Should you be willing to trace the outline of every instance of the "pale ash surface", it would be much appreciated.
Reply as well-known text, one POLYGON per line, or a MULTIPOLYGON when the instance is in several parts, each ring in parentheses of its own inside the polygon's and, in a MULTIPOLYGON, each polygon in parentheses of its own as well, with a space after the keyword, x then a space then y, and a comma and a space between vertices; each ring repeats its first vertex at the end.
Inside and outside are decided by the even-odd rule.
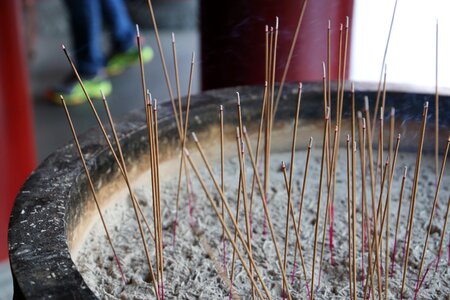
MULTIPOLYGON (((149 272, 130 200, 126 197, 108 208, 105 215, 116 250, 124 268, 125 276, 131 282, 124 287, 100 222, 95 224, 77 258, 76 263, 89 287, 102 299, 145 299, 154 298, 152 284, 143 281, 149 272)), ((169 299, 228 299, 229 289, 218 273, 189 224, 189 211, 185 185, 183 185, 176 245, 172 244, 172 223, 174 219, 177 179, 173 177, 163 182, 161 188, 165 267, 165 296, 169 299)), ((331 266, 328 232, 326 236, 320 288, 315 288, 316 299, 349 299, 348 270, 346 149, 340 149, 337 173, 334 208, 334 245, 333 258, 337 264, 331 266)), ((422 162, 416 205, 406 288, 406 299, 412 298, 435 191, 433 158, 425 156, 422 162)), ((395 274, 389 281, 389 299, 398 299, 401 286, 403 246, 415 164, 415 154, 399 153, 391 195, 390 233, 389 248, 392 253, 401 179, 404 165, 409 169, 403 201, 398 237, 395 274)), ((263 209, 259 193, 255 193, 253 211, 253 256, 274 299, 281 299, 281 276, 273 244, 269 233, 263 236, 263 209)), ((321 148, 316 147, 311 158, 302 219, 301 242, 305 261, 308 283, 311 279, 315 219, 319 180, 321 148)), ((223 249, 221 238, 222 228, 193 171, 190 172, 194 194, 193 217, 199 230, 215 252, 216 264, 222 265, 223 249)), ((284 237, 287 197, 282 173, 279 168, 281 160, 290 161, 290 153, 272 154, 268 205, 277 236, 281 256, 284 250, 284 237)), ((431 268, 420 292, 419 299, 444 299, 450 295, 450 277, 447 256, 448 237, 446 237, 441 262, 436 272, 431 268)), ((449 191, 449 172, 447 171, 443 180, 424 267, 423 274, 431 261, 435 259, 442 230, 449 191)), ((357 279, 358 297, 363 297, 361 242, 361 183, 359 162, 357 168, 357 279)), ((227 159, 225 171, 226 194, 234 215, 235 210, 239 171, 238 158, 227 159)), ((306 151, 297 151, 295 164, 292 197, 296 218, 298 213, 306 155, 306 151)), ((245 271, 237 258, 234 285, 240 297, 250 299, 250 285, 245 271)), ((294 283, 290 288, 293 299, 307 299, 307 292, 301 266, 298 257, 294 283)), ((151 193, 149 184, 136 187, 136 193, 151 225, 151 193)), ((316 285, 318 280, 320 251, 326 201, 326 178, 324 178, 316 267, 316 285)), ((293 267, 293 261, 295 236, 291 220, 287 269, 289 281, 293 267)), ((201 160, 196 160, 204 178, 208 183, 209 189, 219 204, 219 198, 201 160)), ((248 192, 250 193, 252 171, 250 161, 246 161, 248 192)), ((227 272, 231 269, 232 245, 227 241, 227 272)), ((242 201, 239 222, 242 233, 246 236, 242 201)), ((219 163, 214 164, 215 177, 220 180, 219 163)), ((370 189, 368 184, 367 201, 371 215, 370 189)), ((383 237, 382 261, 384 266, 385 254, 383 237)), ((148 240, 154 261, 153 243, 148 240)), ((367 251, 363 261, 367 269, 367 251)), ((227 222, 231 229, 231 222, 227 216, 227 222)))

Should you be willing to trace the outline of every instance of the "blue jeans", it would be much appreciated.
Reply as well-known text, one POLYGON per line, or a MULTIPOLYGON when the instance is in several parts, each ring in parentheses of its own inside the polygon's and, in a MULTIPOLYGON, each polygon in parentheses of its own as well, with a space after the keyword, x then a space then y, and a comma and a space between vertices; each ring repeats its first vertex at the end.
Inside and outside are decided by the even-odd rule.
POLYGON ((106 61, 102 48, 102 31, 103 17, 111 31, 112 45, 113 52, 123 52, 128 50, 135 45, 135 31, 127 10, 123 0, 65 0, 70 16, 74 47, 74 51, 78 72, 84 76, 96 76, 105 65, 106 61))

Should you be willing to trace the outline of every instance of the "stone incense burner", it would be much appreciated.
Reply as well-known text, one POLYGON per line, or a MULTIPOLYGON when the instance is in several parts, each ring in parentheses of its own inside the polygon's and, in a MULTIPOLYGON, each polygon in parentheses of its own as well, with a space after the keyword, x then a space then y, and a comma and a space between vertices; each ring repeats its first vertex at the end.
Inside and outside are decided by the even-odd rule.
MULTIPOLYGON (((74 262, 73 257, 84 242, 91 225, 98 217, 80 160, 72 142, 54 152, 28 178, 17 197, 11 216, 9 228, 9 254, 14 281, 15 299, 97 299, 93 291, 88 287, 74 262)), ((209 91, 192 96, 189 131, 194 131, 201 137, 205 145, 213 145, 214 134, 212 128, 217 126, 217 109, 220 104, 224 105, 227 140, 233 141, 233 134, 236 123, 236 105, 235 92, 240 91, 244 121, 249 131, 258 128, 263 86, 243 86, 209 91)), ((125 187, 116 164, 99 130, 94 127, 80 136, 81 146, 97 189, 101 204, 106 205, 117 191, 125 187)), ((148 151, 148 137, 145 125, 145 116, 143 110, 128 113, 122 120, 115 122, 132 181, 148 169, 148 164, 142 162, 148 151)), ((417 146, 417 131, 424 101, 430 101, 430 111, 433 111, 434 96, 415 93, 389 92, 386 101, 386 107, 396 106, 398 131, 403 134, 402 151, 415 150, 417 146)), ((299 141, 305 148, 309 136, 313 136, 319 145, 322 139, 323 109, 322 83, 304 84, 300 118, 299 141)), ((170 102, 159 105, 159 133, 161 162, 179 158, 179 143, 170 102)), ((277 115, 277 128, 282 132, 287 125, 291 129, 297 95, 297 84, 287 84, 284 89, 277 115)), ((449 130, 450 102, 448 97, 441 97, 441 141, 443 146, 449 130)), ((290 134, 278 134, 275 149, 288 149, 290 142, 290 134)), ((375 92, 361 90, 357 91, 356 107, 361 109, 363 95, 369 95, 373 111, 375 92)), ((430 134, 426 136, 424 152, 433 153, 434 135, 430 134)), ((350 94, 346 93, 344 97, 344 119, 348 120, 350 113, 350 94)), ((68 138, 70 133, 67 125, 68 138)))

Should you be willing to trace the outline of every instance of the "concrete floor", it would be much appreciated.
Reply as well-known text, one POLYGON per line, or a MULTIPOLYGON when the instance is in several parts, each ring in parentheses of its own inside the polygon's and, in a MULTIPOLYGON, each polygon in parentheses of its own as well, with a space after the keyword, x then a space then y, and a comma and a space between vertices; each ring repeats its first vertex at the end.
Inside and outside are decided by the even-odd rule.
MULTIPOLYGON (((65 44, 70 51, 70 38, 64 8, 59 1, 50 0, 41 2, 39 9, 40 15, 55 14, 55 10, 62 12, 56 19, 50 18, 49 22, 44 23, 48 18, 40 18, 40 34, 38 38, 37 51, 30 65, 30 74, 33 102, 35 131, 38 155, 38 160, 41 161, 56 149, 72 138, 62 108, 45 102, 45 91, 60 83, 65 76, 72 71, 61 49, 61 44, 65 44)), ((139 67, 135 66, 127 70, 121 75, 111 78, 113 85, 113 93, 108 99, 112 115, 116 119, 134 109, 143 109, 139 67)), ((175 30, 181 90, 182 95, 187 93, 188 78, 192 51, 196 51, 197 63, 194 76, 193 93, 199 92, 200 87, 199 72, 200 68, 199 35, 196 28, 179 30, 175 30)), ((146 44, 150 44, 155 51, 155 58, 145 66, 147 85, 153 96, 160 100, 167 100, 169 96, 167 90, 162 67, 153 31, 141 31, 146 44)), ((78 132, 82 132, 95 125, 95 120, 88 104, 70 108, 78 132)), ((171 29, 161 29, 160 35, 169 71, 173 75, 173 70, 171 44, 171 29)), ((108 43, 108 31, 104 32, 105 49, 108 43)), ((174 90, 175 78, 171 75, 171 80, 174 90)))
MULTIPOLYGON (((31 86, 34 116, 34 125, 38 162, 42 162, 52 152, 72 139, 70 131, 62 107, 48 103, 45 98, 45 94, 48 89, 59 84, 71 71, 60 45, 64 43, 70 52, 71 46, 69 30, 65 8, 60 0, 38 1, 37 7, 38 33, 35 56, 29 61, 29 74, 31 86)), ((143 102, 140 81, 140 73, 137 65, 127 70, 121 75, 111 78, 113 86, 113 94, 107 99, 114 119, 118 120, 129 111, 137 109, 143 109, 143 102)), ((182 96, 187 93, 189 71, 192 51, 196 51, 196 62, 192 91, 196 94, 200 89, 200 67, 199 34, 197 28, 191 25, 183 29, 177 24, 174 30, 176 37, 181 90, 182 96)), ((150 44, 155 51, 154 59, 145 65, 147 86, 154 97, 161 101, 167 101, 168 93, 153 31, 140 29, 146 44, 150 44)), ((97 124, 88 103, 78 106, 69 108, 78 132, 81 133, 97 124)), ((171 34, 170 23, 160 27, 160 35, 174 91, 176 91, 171 51, 171 34)), ((0 267, 0 300, 12 299, 12 282, 8 262, 1 262, 0 267)), ((106 28, 104 35, 105 48, 107 46, 109 33, 106 28)), ((97 102, 98 110, 103 111, 101 103, 97 102)), ((102 119, 106 121, 106 116, 102 115, 102 119)), ((159 9, 155 7, 155 14, 159 9)))

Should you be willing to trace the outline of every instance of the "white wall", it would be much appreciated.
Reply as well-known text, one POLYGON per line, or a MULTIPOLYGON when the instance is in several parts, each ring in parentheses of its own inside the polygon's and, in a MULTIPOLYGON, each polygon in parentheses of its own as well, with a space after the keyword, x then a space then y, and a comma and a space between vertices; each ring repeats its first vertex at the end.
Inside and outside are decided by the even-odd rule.
MULTIPOLYGON (((450 94, 450 0, 398 0, 397 9, 394 21, 393 28, 386 58, 388 87, 404 90, 411 89, 434 93, 435 82, 436 22, 439 23, 439 48, 438 81, 440 94, 450 94)), ((354 0, 354 12, 352 24, 350 79, 359 82, 379 82, 381 68, 394 6, 396 0, 354 0)))

